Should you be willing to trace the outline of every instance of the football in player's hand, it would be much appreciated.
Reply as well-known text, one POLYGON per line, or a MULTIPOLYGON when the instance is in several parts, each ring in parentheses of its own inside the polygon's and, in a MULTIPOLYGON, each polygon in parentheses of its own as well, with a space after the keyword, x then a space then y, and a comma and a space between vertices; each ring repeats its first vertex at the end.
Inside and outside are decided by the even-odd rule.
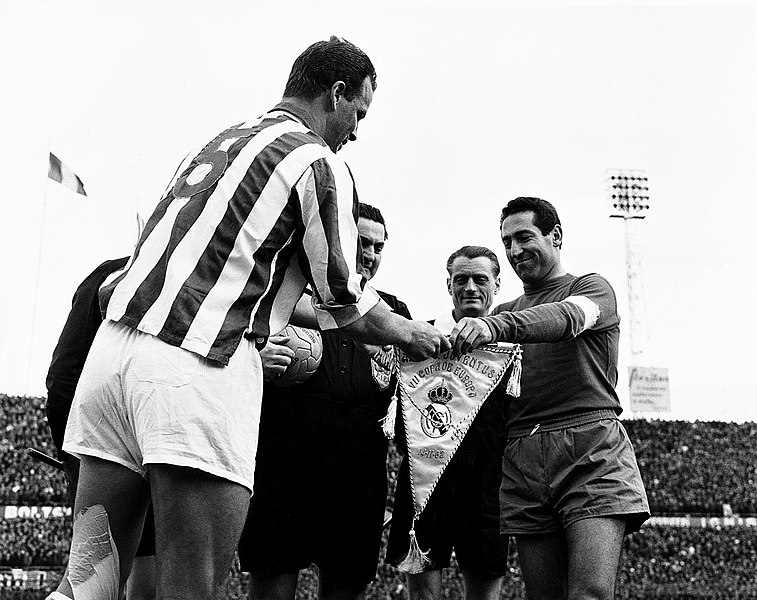
POLYGON ((290 386, 304 382, 312 376, 320 364, 322 357, 322 340, 320 332, 310 329, 289 325, 279 334, 289 337, 289 341, 284 345, 293 350, 295 354, 285 372, 271 381, 276 385, 281 386, 290 386))

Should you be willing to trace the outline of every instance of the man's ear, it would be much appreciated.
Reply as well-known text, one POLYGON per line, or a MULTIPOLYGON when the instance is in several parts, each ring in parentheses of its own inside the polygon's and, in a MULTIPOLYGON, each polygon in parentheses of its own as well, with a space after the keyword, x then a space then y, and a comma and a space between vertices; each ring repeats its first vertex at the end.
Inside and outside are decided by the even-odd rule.
POLYGON ((344 99, 344 94, 346 89, 346 85, 344 81, 338 80, 331 87, 329 94, 329 99, 327 109, 330 112, 336 110, 336 106, 340 101, 344 99))
POLYGON ((551 233, 552 240, 552 244, 554 247, 561 248, 563 241, 563 234, 562 229, 560 224, 556 224, 553 229, 551 233))
POLYGON ((447 280, 447 285, 448 293, 452 296, 451 278, 448 277, 447 280))
POLYGON ((500 289, 500 278, 498 275, 495 279, 494 295, 498 294, 500 289))

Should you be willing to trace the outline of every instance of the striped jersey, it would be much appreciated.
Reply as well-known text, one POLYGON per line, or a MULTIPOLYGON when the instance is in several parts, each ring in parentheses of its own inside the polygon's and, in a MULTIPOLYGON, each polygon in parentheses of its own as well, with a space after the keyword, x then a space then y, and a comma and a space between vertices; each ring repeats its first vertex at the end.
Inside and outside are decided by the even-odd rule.
POLYGON ((357 195, 350 171, 321 138, 292 115, 295 110, 283 104, 258 119, 228 128, 198 152, 186 156, 144 229, 127 268, 105 283, 99 292, 105 318, 119 322, 226 365, 245 334, 261 339, 284 328, 307 283, 315 290, 313 302, 321 329, 339 328, 358 319, 380 300, 370 286, 363 287, 358 269, 357 195))

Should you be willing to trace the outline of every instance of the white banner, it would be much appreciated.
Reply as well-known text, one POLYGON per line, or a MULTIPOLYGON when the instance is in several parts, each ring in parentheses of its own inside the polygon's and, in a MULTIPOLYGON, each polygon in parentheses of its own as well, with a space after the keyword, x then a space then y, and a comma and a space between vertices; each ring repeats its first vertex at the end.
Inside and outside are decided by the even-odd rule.
POLYGON ((669 387, 668 368, 662 368, 629 366, 629 387, 630 407, 632 412, 671 412, 669 387))
MULTIPOLYGON (((521 345, 500 343, 485 346, 462 355, 454 355, 448 352, 435 359, 414 362, 398 351, 398 391, 407 439, 411 491, 413 496, 415 511, 414 522, 418 519, 446 467, 458 448, 479 410, 490 394, 499 384, 508 368, 513 365, 506 393, 516 396, 520 394, 521 345)), ((415 543, 414 528, 411 532, 411 547, 406 559, 398 568, 413 573, 422 570, 425 556, 415 543)))

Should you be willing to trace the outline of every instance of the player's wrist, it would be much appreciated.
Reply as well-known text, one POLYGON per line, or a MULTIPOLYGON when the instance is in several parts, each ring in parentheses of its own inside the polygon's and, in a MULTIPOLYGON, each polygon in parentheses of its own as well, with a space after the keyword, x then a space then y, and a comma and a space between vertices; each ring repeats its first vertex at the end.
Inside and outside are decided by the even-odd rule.
POLYGON ((487 317, 481 317, 479 318, 485 325, 486 329, 489 333, 490 337, 488 343, 494 343, 498 341, 499 337, 499 331, 494 325, 491 318, 487 317))

